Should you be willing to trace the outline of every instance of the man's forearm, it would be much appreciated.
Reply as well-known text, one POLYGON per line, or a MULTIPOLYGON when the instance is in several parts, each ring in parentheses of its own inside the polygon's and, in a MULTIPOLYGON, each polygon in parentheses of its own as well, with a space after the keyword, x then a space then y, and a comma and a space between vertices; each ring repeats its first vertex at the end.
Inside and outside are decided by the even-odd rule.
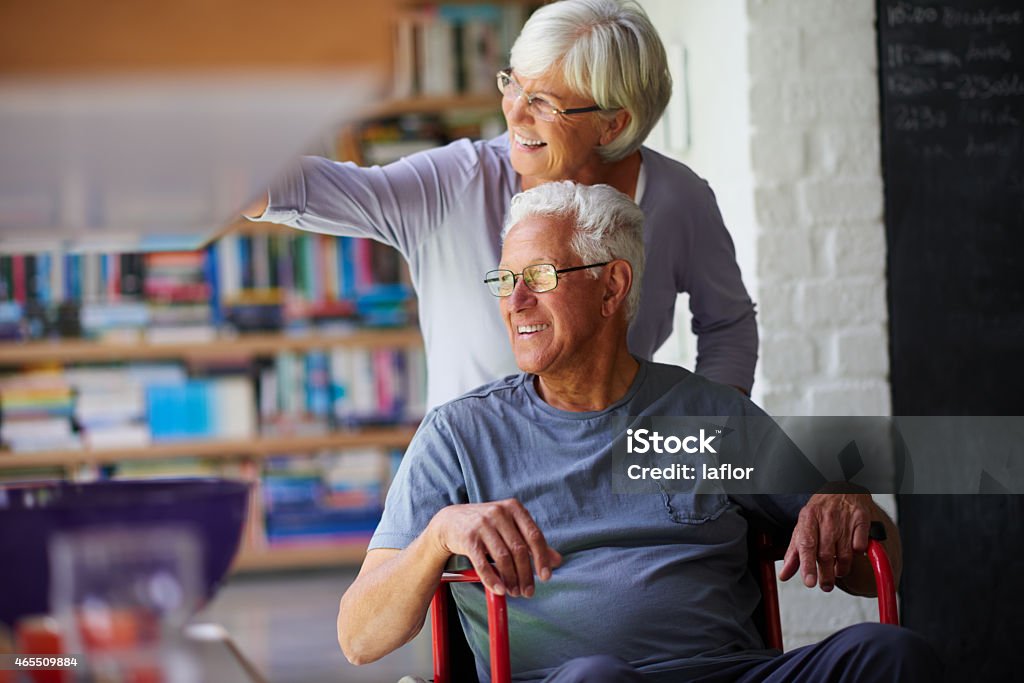
POLYGON ((357 665, 375 661, 411 640, 422 628, 430 601, 439 583, 440 577, 449 556, 433 540, 429 529, 402 551, 379 550, 370 551, 357 578, 341 599, 337 624, 339 644, 348 660, 357 665))

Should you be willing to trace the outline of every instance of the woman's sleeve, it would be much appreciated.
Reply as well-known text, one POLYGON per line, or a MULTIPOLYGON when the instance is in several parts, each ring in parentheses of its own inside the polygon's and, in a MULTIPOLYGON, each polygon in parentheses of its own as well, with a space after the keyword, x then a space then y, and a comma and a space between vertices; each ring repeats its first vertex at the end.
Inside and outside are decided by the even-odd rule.
POLYGON ((712 190, 705 185, 697 206, 693 207, 693 239, 689 262, 683 270, 682 291, 689 292, 689 303, 692 316, 692 331, 697 337, 697 355, 696 372, 717 382, 742 388, 749 393, 752 387, 758 354, 758 333, 754 306, 743 283, 732 239, 724 223, 712 190))
POLYGON ((407 259, 428 234, 442 222, 453 200, 466 185, 477 162, 472 145, 464 140, 444 147, 412 155, 386 166, 362 167, 350 162, 337 162, 318 157, 304 157, 269 189, 269 207, 258 220, 285 224, 300 229, 328 234, 371 238, 397 248, 407 259))

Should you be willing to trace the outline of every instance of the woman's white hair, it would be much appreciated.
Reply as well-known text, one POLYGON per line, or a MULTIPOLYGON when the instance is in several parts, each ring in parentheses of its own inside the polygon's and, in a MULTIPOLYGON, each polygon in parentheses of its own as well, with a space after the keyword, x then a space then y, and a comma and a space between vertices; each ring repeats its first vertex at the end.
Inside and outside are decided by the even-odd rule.
MULTIPOLYGON (((644 215, 636 203, 627 196, 608 185, 582 185, 569 180, 542 184, 514 196, 501 236, 503 241, 515 225, 531 215, 569 219, 576 228, 569 244, 583 265, 621 259, 629 262, 632 268, 632 285, 625 301, 626 320, 631 322, 637 313, 645 260, 643 236, 644 215)), ((596 268, 585 271, 595 278, 599 276, 601 269, 596 268)))
POLYGON ((644 10, 633 0, 564 0, 539 7, 529 19, 511 49, 510 62, 515 72, 527 78, 538 78, 552 71, 561 77, 574 94, 590 98, 611 118, 619 108, 630 112, 630 121, 620 135, 612 142, 599 148, 599 155, 606 161, 617 161, 639 149, 666 107, 671 95, 672 82, 662 41, 644 10))

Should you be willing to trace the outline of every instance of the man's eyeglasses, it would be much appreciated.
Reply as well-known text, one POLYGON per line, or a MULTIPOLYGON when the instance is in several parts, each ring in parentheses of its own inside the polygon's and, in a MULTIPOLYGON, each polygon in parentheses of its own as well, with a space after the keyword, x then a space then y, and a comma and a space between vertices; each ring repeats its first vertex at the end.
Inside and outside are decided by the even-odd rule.
POLYGON ((499 90, 503 95, 505 99, 514 100, 521 97, 525 100, 528 110, 533 117, 550 122, 554 121, 557 117, 599 111, 603 108, 597 105, 585 107, 563 109, 559 109, 546 100, 526 92, 511 74, 512 68, 507 68, 497 72, 497 85, 499 90))
POLYGON ((557 287, 560 274, 592 268, 606 265, 611 262, 604 262, 561 269, 557 269, 551 264, 537 264, 526 267, 521 273, 517 274, 510 270, 502 269, 489 271, 485 274, 484 283, 488 285, 491 293, 497 297, 509 297, 513 292, 516 285, 517 279, 521 277, 528 288, 535 293, 541 293, 553 290, 557 287))

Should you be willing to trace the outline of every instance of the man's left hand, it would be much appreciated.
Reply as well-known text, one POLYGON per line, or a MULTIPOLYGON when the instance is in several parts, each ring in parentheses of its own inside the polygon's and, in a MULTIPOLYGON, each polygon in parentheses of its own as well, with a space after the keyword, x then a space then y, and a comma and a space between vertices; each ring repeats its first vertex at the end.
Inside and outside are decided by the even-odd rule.
POLYGON ((868 547, 870 523, 874 506, 869 494, 826 494, 820 493, 812 496, 800 513, 778 577, 785 582, 800 569, 805 586, 811 588, 818 584, 825 593, 831 591, 835 585, 837 577, 844 577, 850 573, 855 553, 865 553, 868 547))

